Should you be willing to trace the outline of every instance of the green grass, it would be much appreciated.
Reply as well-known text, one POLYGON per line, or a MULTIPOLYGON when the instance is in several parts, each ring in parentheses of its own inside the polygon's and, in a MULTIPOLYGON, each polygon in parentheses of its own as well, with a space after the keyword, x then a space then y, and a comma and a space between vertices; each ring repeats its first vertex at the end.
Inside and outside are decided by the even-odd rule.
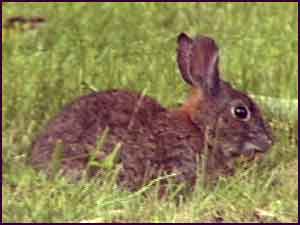
POLYGON ((285 107, 280 112, 272 109, 262 102, 261 106, 272 123, 277 139, 276 144, 264 160, 246 169, 239 167, 236 176, 222 179, 215 187, 204 189, 201 185, 183 201, 173 200, 159 200, 156 196, 155 185, 146 188, 150 194, 122 192, 116 188, 112 173, 101 179, 70 183, 63 177, 57 176, 50 180, 41 172, 34 171, 26 162, 31 152, 31 142, 51 117, 61 110, 64 104, 79 96, 91 92, 89 86, 101 90, 113 88, 124 88, 139 91, 146 90, 146 94, 156 98, 165 106, 172 107, 183 101, 187 94, 188 88, 181 79, 176 64, 176 37, 182 30, 192 35, 199 34, 206 34, 215 38, 221 47, 221 65, 224 78, 240 89, 252 94, 289 99, 296 99, 298 95, 298 32, 297 28, 298 12, 297 3, 234 3, 168 4, 158 3, 146 4, 46 3, 3 3, 3 19, 16 15, 25 16, 45 15, 48 19, 44 27, 31 31, 3 30, 3 36, 2 150, 2 197, 2 216, 4 222, 68 222, 95 219, 100 222, 200 222, 211 221, 298 222, 298 118, 287 113, 285 107))

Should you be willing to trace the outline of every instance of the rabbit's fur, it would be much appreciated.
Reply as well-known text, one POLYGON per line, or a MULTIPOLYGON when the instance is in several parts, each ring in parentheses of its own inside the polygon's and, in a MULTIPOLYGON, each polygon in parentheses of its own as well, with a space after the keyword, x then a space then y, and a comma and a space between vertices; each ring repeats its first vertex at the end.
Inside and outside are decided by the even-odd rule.
POLYGON ((164 173, 177 173, 176 180, 191 185, 195 184, 200 166, 200 160, 205 148, 208 153, 206 172, 213 177, 223 174, 233 174, 234 160, 237 156, 246 155, 251 159, 258 152, 266 152, 273 143, 272 136, 269 126, 264 120, 258 106, 245 94, 233 88, 226 82, 220 79, 218 63, 219 59, 218 48, 216 44, 211 38, 202 36, 192 39, 183 33, 178 36, 177 62, 183 78, 192 88, 191 95, 183 105, 176 109, 166 109, 153 99, 144 95, 128 91, 114 90, 96 93, 81 97, 68 106, 50 122, 47 128, 33 145, 32 162, 35 167, 44 169, 51 173, 51 160, 56 143, 61 140, 64 146, 62 166, 62 171, 66 174, 74 175, 86 168, 90 152, 105 129, 108 128, 108 134, 102 154, 96 159, 100 160, 110 153, 117 143, 121 143, 119 159, 122 166, 118 176, 119 185, 130 190, 135 190, 142 185, 164 173))

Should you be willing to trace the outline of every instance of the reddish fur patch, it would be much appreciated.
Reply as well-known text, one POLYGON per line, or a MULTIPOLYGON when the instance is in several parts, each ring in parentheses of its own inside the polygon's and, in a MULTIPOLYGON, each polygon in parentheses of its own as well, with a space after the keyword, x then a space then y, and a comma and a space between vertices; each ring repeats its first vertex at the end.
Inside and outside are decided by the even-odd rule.
POLYGON ((201 101, 202 101, 203 97, 203 93, 202 93, 201 89, 197 88, 192 88, 190 97, 186 100, 186 102, 177 110, 180 112, 185 115, 189 117, 189 118, 199 110, 199 106, 201 101))

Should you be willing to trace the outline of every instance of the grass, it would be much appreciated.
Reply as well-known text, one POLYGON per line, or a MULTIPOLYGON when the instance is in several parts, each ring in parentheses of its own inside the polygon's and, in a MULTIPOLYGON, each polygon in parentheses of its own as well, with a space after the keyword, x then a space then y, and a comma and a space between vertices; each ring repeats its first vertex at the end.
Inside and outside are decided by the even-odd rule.
POLYGON ((188 88, 179 75, 176 63, 176 36, 183 31, 192 34, 207 34, 215 38, 221 47, 221 66, 225 78, 238 88, 252 94, 284 99, 296 99, 298 94, 298 38, 297 33, 298 3, 192 3, 188 4, 138 3, 102 3, 3 3, 3 20, 11 16, 33 16, 42 15, 47 18, 45 25, 38 29, 25 31, 4 29, 2 35, 3 56, 2 131, 2 217, 4 222, 77 222, 83 220, 94 220, 100 222, 202 222, 209 221, 242 222, 298 222, 298 109, 295 117, 288 114, 286 108, 278 107, 274 110, 262 101, 261 106, 271 123, 278 141, 264 160, 247 168, 239 167, 236 175, 222 180, 214 187, 205 190, 201 185, 183 201, 171 199, 167 200, 160 200, 156 197, 155 184, 144 189, 150 194, 144 195, 143 191, 135 193, 129 193, 116 189, 112 172, 100 179, 82 180, 77 183, 70 183, 63 177, 59 176, 49 179, 41 172, 34 171, 26 162, 31 153, 31 142, 51 117, 61 110, 64 105, 76 97, 91 92, 91 88, 102 90, 113 88, 124 88, 139 91, 146 91, 146 94, 156 98, 165 106, 172 107, 183 101, 186 96, 188 88))

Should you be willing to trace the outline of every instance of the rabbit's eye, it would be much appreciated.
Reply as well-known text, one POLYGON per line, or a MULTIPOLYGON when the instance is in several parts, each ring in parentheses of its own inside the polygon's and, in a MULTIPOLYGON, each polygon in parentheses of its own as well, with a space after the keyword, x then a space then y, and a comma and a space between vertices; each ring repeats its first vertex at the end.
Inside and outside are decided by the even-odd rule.
POLYGON ((250 117, 250 113, 248 109, 244 106, 237 106, 232 108, 232 113, 234 117, 242 120, 248 120, 250 117))

